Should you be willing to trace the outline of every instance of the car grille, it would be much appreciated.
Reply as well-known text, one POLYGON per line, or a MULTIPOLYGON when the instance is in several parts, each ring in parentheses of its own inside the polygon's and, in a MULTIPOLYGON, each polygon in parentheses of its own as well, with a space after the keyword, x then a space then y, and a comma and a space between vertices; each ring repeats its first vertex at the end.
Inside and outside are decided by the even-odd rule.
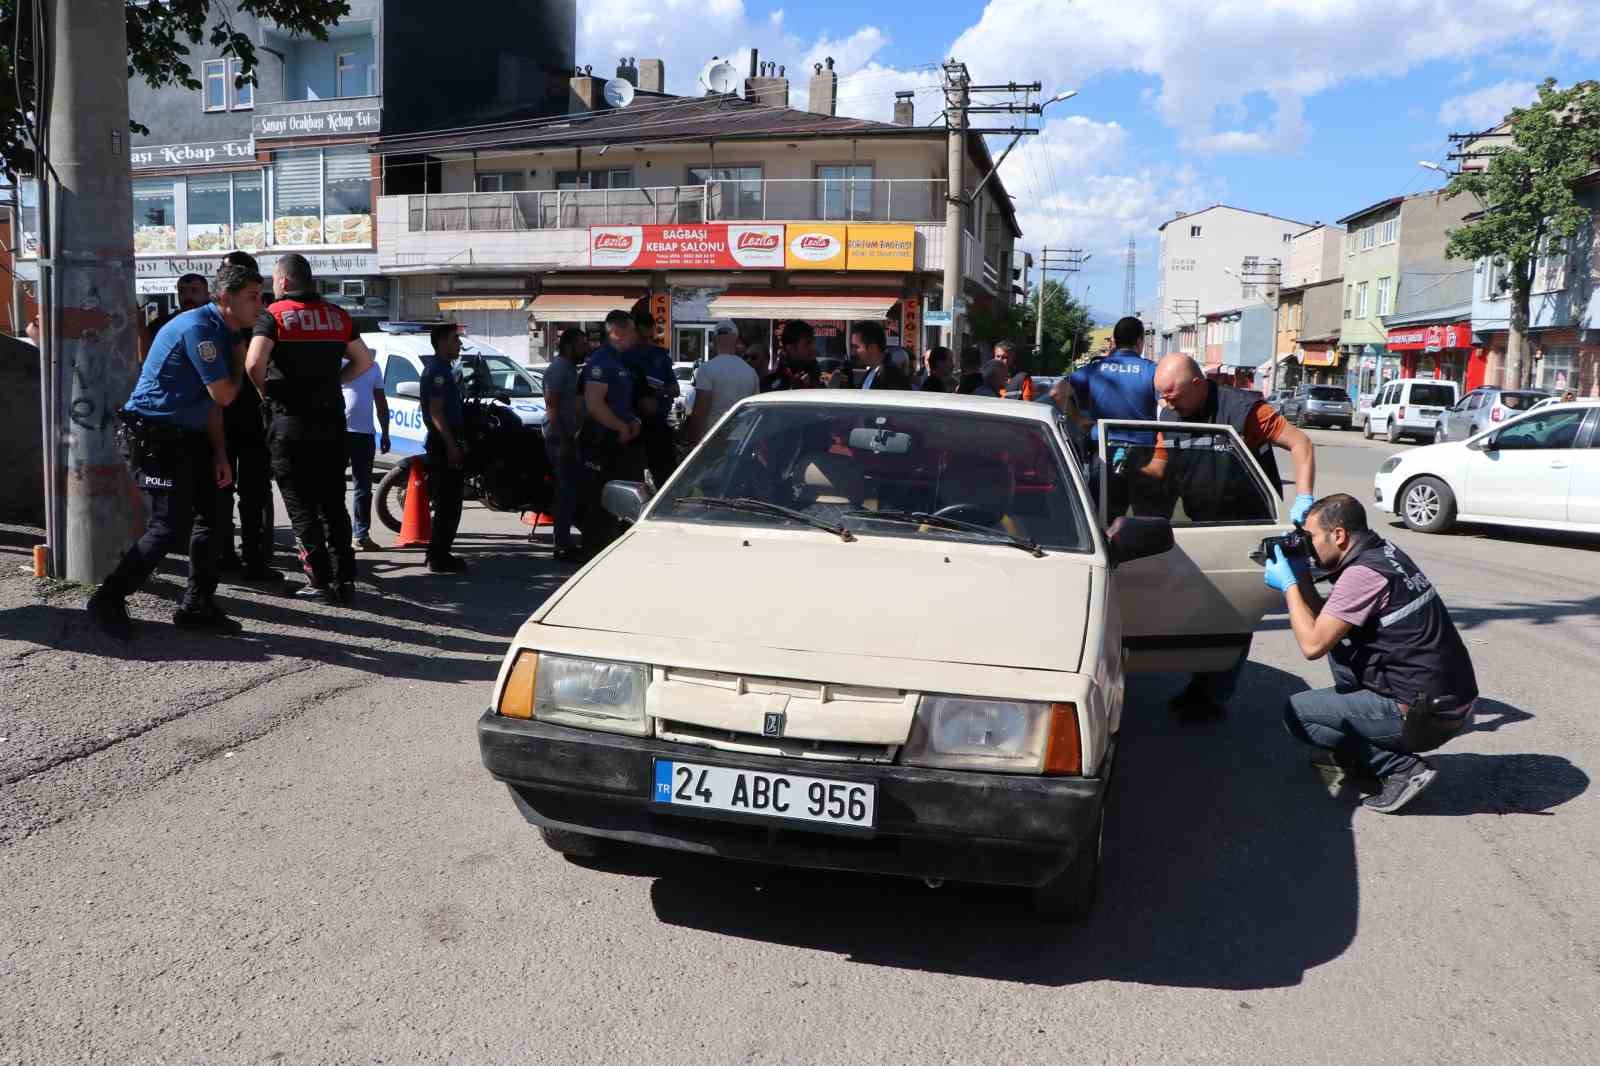
POLYGON ((752 733, 724 730, 666 719, 657 719, 657 737, 663 740, 756 754, 828 761, 848 761, 882 763, 893 763, 897 746, 803 739, 776 739, 752 733))

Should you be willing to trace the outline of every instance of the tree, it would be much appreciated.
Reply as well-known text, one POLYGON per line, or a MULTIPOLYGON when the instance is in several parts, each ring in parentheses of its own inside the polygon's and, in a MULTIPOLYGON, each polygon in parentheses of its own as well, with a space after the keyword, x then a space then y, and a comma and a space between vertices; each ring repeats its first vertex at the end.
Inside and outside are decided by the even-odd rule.
MULTIPOLYGON (((198 92, 202 87, 189 62, 189 47, 205 39, 209 48, 207 58, 231 57, 240 61, 236 85, 255 84, 256 48, 249 35, 234 26, 241 14, 276 24, 289 34, 326 40, 328 28, 350 12, 346 0, 128 0, 125 7, 128 42, 128 75, 158 88, 174 84, 198 92)), ((8 174, 33 173, 34 163, 28 117, 36 111, 36 73, 42 36, 36 31, 43 22, 43 0, 0 0, 0 165, 8 174)), ((133 132, 149 134, 133 115, 133 132)))
POLYGON ((1600 154, 1600 82, 1580 82, 1565 90, 1557 89, 1553 78, 1539 85, 1537 102, 1513 110, 1507 119, 1511 144, 1479 144, 1484 138, 1466 138, 1462 169, 1452 178, 1444 193, 1450 198, 1469 193, 1484 207, 1480 215, 1450 233, 1447 255, 1463 260, 1494 259, 1509 265, 1510 313, 1504 382, 1507 387, 1524 387, 1531 374, 1527 353, 1531 295, 1541 254, 1560 254, 1563 243, 1579 232, 1591 213, 1575 196, 1576 183, 1595 172, 1600 154))
MULTIPOLYGON (((1041 352, 1035 354, 1032 371, 1040 375, 1059 374, 1081 354, 1094 324, 1088 308, 1073 298, 1061 282, 1052 279, 1044 281, 1043 323, 1044 341, 1041 352)), ((1036 316, 1039 303, 1039 291, 1036 285, 1028 296, 1025 306, 1023 329, 1023 344, 1030 343, 1036 331, 1036 316)))

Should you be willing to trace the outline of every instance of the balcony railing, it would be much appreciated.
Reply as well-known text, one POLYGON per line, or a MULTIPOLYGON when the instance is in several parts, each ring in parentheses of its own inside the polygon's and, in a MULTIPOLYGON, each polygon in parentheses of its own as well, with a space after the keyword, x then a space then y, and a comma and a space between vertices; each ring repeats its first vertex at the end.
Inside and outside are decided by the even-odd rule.
POLYGON ((936 179, 774 179, 715 181, 693 185, 595 190, 552 190, 411 195, 407 197, 408 232, 519 231, 582 228, 597 225, 669 225, 740 221, 930 222, 943 220, 942 192, 946 183, 936 179))

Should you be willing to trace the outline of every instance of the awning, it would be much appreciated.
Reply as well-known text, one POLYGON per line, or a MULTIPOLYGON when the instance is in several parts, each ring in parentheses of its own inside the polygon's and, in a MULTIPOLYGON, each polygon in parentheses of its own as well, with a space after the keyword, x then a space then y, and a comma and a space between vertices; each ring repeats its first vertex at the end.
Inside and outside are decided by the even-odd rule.
POLYGON ((516 311, 525 309, 528 305, 527 297, 501 297, 467 296, 459 297, 439 296, 437 300, 438 307, 443 312, 474 311, 516 311))
POLYGON ((746 319, 861 320, 882 320, 902 297, 897 293, 859 293, 837 294, 819 293, 729 292, 710 300, 708 311, 715 318, 746 319))
POLYGON ((558 293, 546 293, 535 298, 529 306, 534 319, 540 322, 602 322, 611 311, 618 310, 628 311, 643 293, 634 294, 617 294, 601 295, 558 293))

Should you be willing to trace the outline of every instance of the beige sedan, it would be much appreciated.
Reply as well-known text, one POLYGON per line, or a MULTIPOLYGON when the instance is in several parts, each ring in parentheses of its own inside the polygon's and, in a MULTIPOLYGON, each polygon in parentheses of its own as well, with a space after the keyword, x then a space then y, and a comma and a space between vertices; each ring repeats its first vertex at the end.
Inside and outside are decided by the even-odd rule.
POLYGON ((614 841, 779 864, 1028 886, 1040 911, 1081 917, 1094 900, 1106 799, 1122 719, 1125 669, 1223 669, 1237 662, 1271 599, 1251 554, 1263 538, 1285 532, 1280 500, 1236 434, 1226 427, 1116 423, 1110 436, 1135 442, 1109 457, 1077 455, 1053 407, 961 396, 812 390, 756 396, 733 408, 658 494, 614 481, 605 502, 629 530, 549 598, 517 633, 478 729, 483 762, 557 851, 588 855, 614 841), (1125 478, 1132 516, 1104 515, 1107 484, 1125 478))

